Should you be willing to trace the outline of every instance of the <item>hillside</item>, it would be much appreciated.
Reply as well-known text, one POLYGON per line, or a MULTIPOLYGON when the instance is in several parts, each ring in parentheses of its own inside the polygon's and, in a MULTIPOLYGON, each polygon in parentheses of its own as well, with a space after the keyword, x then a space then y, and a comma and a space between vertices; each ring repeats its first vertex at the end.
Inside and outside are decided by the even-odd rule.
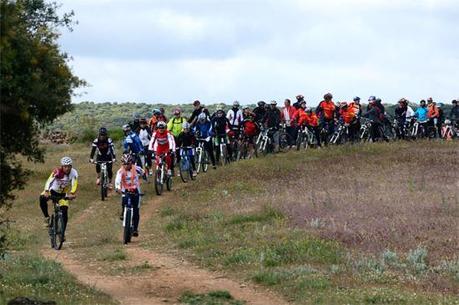
POLYGON ((295 304, 455 304, 459 303, 458 210, 457 142, 422 142, 347 146, 304 152, 293 152, 245 161, 199 175, 196 182, 184 184, 175 178, 174 191, 160 198, 155 195, 151 184, 145 184, 139 240, 126 247, 121 245, 121 227, 118 219, 119 198, 113 194, 107 202, 100 202, 94 180, 94 168, 87 163, 88 146, 82 145, 49 146, 46 164, 28 165, 34 172, 27 189, 20 192, 10 216, 13 221, 11 233, 13 251, 4 265, 0 265, 1 273, 15 276, 0 279, 3 290, 0 300, 20 293, 50 299, 66 293, 66 304, 113 304, 109 296, 83 286, 66 274, 68 284, 64 286, 46 284, 53 280, 51 271, 64 267, 81 281, 102 290, 124 304, 128 297, 119 286, 114 294, 107 286, 121 277, 145 284, 132 286, 137 297, 153 302, 184 300, 189 290, 193 293, 207 293, 211 290, 226 290, 239 300, 247 300, 266 296, 276 304, 282 304, 281 298, 295 304), (41 217, 36 198, 49 171, 64 153, 72 156, 81 175, 78 200, 71 205, 68 241, 58 257, 48 247, 46 232, 41 227, 41 217), (42 259, 43 255, 62 264, 58 265, 42 259), (35 272, 24 272, 32 263, 35 272), (66 291, 77 284, 74 294, 66 291))

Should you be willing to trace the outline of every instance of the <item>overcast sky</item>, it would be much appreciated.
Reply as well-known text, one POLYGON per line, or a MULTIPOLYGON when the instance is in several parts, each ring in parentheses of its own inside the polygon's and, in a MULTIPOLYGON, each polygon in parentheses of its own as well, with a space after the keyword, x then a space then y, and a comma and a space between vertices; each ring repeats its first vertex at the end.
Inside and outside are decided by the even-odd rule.
POLYGON ((78 23, 72 32, 64 32, 60 41, 63 49, 75 59, 70 63, 75 73, 90 83, 83 96, 74 98, 75 102, 89 100, 97 102, 116 101, 183 103, 198 99, 206 103, 223 102, 230 103, 236 99, 245 104, 263 100, 291 98, 302 93, 310 105, 316 105, 327 91, 333 92, 336 101, 349 100, 356 94, 366 100, 370 94, 378 96, 387 102, 394 102, 403 96, 415 101, 432 96, 436 100, 448 103, 459 95, 459 0, 306 0, 302 1, 236 0, 161 1, 139 0, 68 0, 63 3, 62 11, 74 10, 78 23))

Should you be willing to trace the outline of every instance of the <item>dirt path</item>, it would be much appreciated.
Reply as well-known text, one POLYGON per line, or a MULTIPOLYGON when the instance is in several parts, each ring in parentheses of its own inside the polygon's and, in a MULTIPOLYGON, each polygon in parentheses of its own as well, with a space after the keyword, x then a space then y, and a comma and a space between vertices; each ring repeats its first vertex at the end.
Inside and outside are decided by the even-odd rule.
MULTIPOLYGON (((174 257, 169 254, 139 248, 135 242, 126 247, 129 258, 135 262, 147 262, 152 267, 150 272, 139 275, 120 276, 101 274, 95 268, 86 265, 74 258, 79 256, 77 251, 71 255, 66 251, 43 250, 44 255, 59 262, 80 281, 87 285, 94 287, 110 295, 124 305, 136 305, 179 304, 178 299, 185 291, 191 291, 197 293, 203 293, 216 290, 226 290, 236 299, 245 301, 249 304, 256 305, 280 305, 289 303, 263 288, 238 282, 227 278, 220 274, 208 271, 195 266, 189 262, 174 257)), ((159 207, 160 202, 157 197, 149 200, 142 206, 141 215, 141 226, 152 216, 159 207)), ((80 217, 75 218, 75 223, 80 221, 91 211, 83 211, 80 217)), ((166 199, 167 194, 162 200, 166 199)))

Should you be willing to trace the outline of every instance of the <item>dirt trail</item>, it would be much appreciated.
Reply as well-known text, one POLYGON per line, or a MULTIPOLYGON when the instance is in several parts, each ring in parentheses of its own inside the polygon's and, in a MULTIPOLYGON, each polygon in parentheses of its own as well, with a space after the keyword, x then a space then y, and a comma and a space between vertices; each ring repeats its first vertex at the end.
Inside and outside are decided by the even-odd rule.
MULTIPOLYGON (((182 259, 179 259, 168 254, 155 251, 142 249, 134 242, 126 247, 130 260, 138 263, 147 262, 152 267, 150 272, 139 275, 119 276, 102 274, 98 273, 97 268, 92 268, 75 259, 79 254, 75 250, 71 256, 67 251, 57 251, 47 250, 43 251, 44 255, 61 263, 64 268, 76 276, 79 281, 96 288, 110 295, 124 305, 136 305, 179 304, 178 299, 185 291, 191 291, 197 293, 203 293, 215 290, 227 290, 236 299, 245 301, 252 305, 282 305, 288 303, 273 293, 263 288, 245 284, 227 278, 221 274, 202 269, 182 259)), ((157 197, 149 200, 142 205, 140 226, 148 220, 158 208, 160 202, 157 197)), ((78 222, 88 213, 84 210, 80 216, 74 220, 78 222)), ((166 200, 167 195, 160 199, 166 200)))

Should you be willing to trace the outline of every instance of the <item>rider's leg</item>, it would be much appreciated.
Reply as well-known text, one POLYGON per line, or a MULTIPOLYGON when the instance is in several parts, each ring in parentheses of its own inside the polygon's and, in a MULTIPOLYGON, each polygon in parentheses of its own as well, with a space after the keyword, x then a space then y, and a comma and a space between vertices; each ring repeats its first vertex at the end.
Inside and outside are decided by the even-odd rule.
POLYGON ((113 172, 112 165, 114 164, 110 163, 107 163, 107 168, 108 180, 110 184, 112 182, 113 172))
POLYGON ((39 199, 40 207, 42 211, 43 215, 45 218, 49 218, 48 208, 47 201, 50 200, 43 195, 40 195, 39 199))
POLYGON ((138 193, 134 194, 136 195, 130 195, 131 197, 131 201, 133 205, 133 223, 134 231, 137 232, 140 218, 139 214, 140 201, 140 197, 138 193))
POLYGON ((96 171, 97 175, 96 184, 99 185, 100 183, 100 177, 101 167, 99 163, 96 163, 96 171))
POLYGON ((65 233, 68 221, 68 206, 64 205, 59 207, 61 208, 60 209, 62 213, 63 219, 63 231, 65 235, 65 233))
POLYGON ((204 142, 204 148, 207 152, 212 164, 212 166, 215 166, 215 157, 213 149, 213 146, 211 141, 207 142, 204 142))

